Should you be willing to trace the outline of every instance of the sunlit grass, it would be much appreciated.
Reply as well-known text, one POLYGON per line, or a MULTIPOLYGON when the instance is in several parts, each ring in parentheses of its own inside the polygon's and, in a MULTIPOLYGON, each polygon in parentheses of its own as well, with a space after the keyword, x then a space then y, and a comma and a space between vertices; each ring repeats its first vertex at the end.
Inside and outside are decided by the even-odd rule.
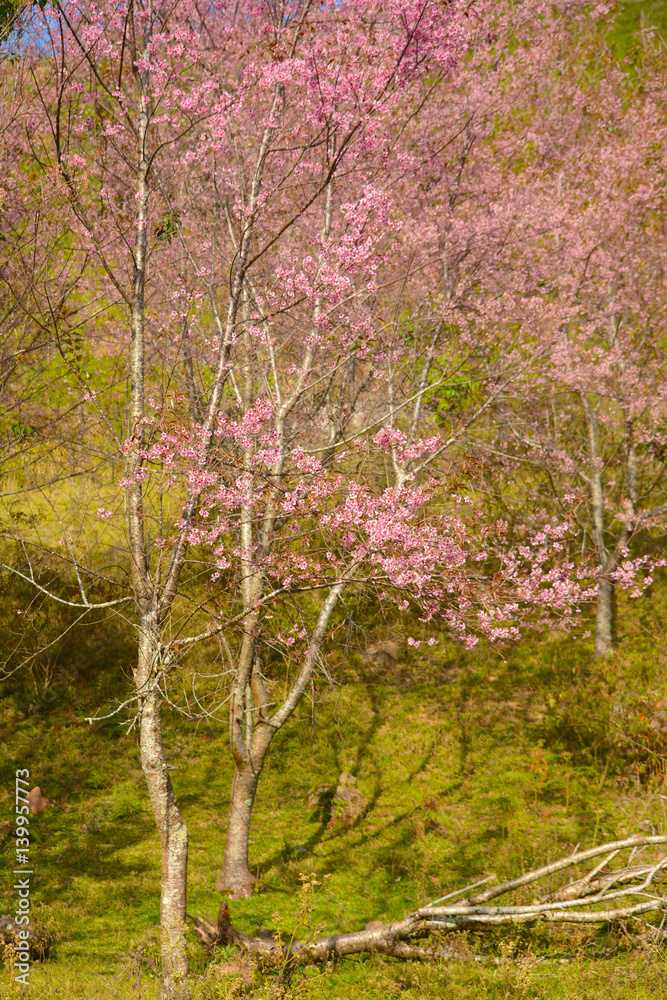
MULTIPOLYGON (((659 653, 635 635, 628 652, 601 666, 592 664, 589 644, 559 640, 522 646, 507 657, 444 647, 427 662, 406 656, 392 676, 368 675, 359 660, 338 664, 339 687, 322 692, 316 711, 314 748, 307 706, 274 742, 262 781, 252 830, 251 863, 260 881, 253 899, 232 904, 232 919, 242 930, 291 925, 299 904, 300 874, 315 873, 321 883, 309 926, 298 933, 358 929, 371 919, 393 920, 420 903, 494 871, 500 878, 569 852, 576 843, 589 844, 664 824, 659 746, 645 743, 656 734, 644 714, 647 697, 657 703, 664 685, 659 653), (334 786, 341 771, 353 773, 366 805, 357 821, 330 820, 326 795, 318 805, 315 790, 334 786), (622 721, 620 735, 610 725, 614 718, 622 721), (639 753, 631 744, 643 740, 647 748, 639 753)), ((29 765, 32 779, 53 802, 47 813, 33 818, 34 915, 55 937, 54 953, 44 966, 33 965, 29 997, 153 997, 158 956, 159 845, 141 774, 135 738, 114 724, 89 725, 81 720, 112 690, 122 695, 124 681, 111 655, 94 681, 90 673, 42 712, 26 712, 19 689, 5 689, 0 735, 7 750, 2 768, 2 819, 9 819, 14 768, 29 765)), ((595 933, 554 936, 543 934, 466 941, 469 951, 505 956, 501 967, 474 964, 422 967, 370 956, 344 960, 324 976, 321 969, 296 974, 295 995, 338 998, 409 996, 633 998, 661 995, 665 985, 662 957, 637 938, 595 933)), ((213 887, 222 859, 231 770, 224 729, 166 716, 167 746, 175 788, 190 831, 188 913, 214 918, 220 901, 213 887)), ((257 973, 249 986, 219 959, 210 966, 191 937, 194 997, 271 996, 272 980, 257 973)), ((12 912, 14 893, 9 875, 4 879, 1 912, 12 912)), ((4 871, 11 871, 11 843, 4 839, 4 871)), ((6 977, 3 995, 18 996, 6 977)))

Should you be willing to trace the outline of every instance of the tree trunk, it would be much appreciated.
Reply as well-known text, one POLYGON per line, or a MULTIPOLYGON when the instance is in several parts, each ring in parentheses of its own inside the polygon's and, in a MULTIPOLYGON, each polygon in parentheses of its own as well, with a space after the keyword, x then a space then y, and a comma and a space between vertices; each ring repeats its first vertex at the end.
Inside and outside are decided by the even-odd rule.
POLYGON ((607 579, 601 579, 598 585, 595 636, 595 658, 602 658, 612 654, 614 646, 614 606, 615 600, 614 583, 607 579))
MULTIPOLYGON (((597 429, 598 424, 596 411, 592 405, 588 394, 581 395, 588 430, 590 467, 590 474, 587 480, 591 491, 590 503, 591 507, 593 535, 601 574, 608 574, 614 567, 613 557, 609 557, 605 542, 605 515, 602 467, 598 446, 597 429)), ((598 585, 595 636, 595 658, 607 657, 613 650, 614 640, 614 584, 608 575, 601 575, 598 585)))
POLYGON ((136 678, 138 690, 144 692, 141 703, 140 746, 141 761, 160 837, 162 870, 160 911, 162 975, 160 1000, 182 1000, 188 996, 188 963, 185 934, 188 840, 187 828, 178 808, 170 777, 163 744, 161 717, 161 696, 157 686, 156 668, 159 645, 145 638, 140 643, 140 655, 136 678))
MULTIPOLYGON (((300 702, 311 680, 315 664, 333 612, 345 587, 345 579, 332 586, 322 607, 301 668, 287 697, 280 708, 270 718, 268 711, 269 700, 262 676, 261 665, 250 638, 254 626, 251 621, 246 626, 246 638, 240 659, 240 668, 244 668, 237 680, 237 690, 230 707, 231 718, 232 750, 236 765, 231 797, 225 853, 222 871, 215 887, 233 899, 250 898, 255 879, 249 869, 248 860, 249 832, 255 793, 267 751, 274 737, 292 715, 300 702), (249 745, 242 739, 246 705, 242 704, 241 691, 245 692, 249 680, 257 718, 249 745)), ((350 576, 356 567, 353 563, 348 570, 350 576)))
POLYGON ((264 756, 257 767, 250 762, 236 766, 231 795, 223 869, 214 887, 234 899, 249 898, 252 894, 252 887, 256 880, 249 869, 248 860, 249 835, 253 804, 264 756))

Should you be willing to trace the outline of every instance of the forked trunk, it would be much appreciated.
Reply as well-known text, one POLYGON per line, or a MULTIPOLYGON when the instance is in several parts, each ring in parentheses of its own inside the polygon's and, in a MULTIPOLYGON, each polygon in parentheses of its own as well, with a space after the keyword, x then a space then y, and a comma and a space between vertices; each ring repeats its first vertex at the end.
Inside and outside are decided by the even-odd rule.
MULTIPOLYGON (((222 871, 215 888, 234 899, 251 897, 254 879, 248 864, 248 852, 250 825, 255 794, 266 754, 274 737, 293 714, 311 681, 315 664, 335 607, 345 587, 346 579, 342 579, 331 588, 322 607, 300 670, 285 701, 273 715, 268 715, 269 700, 258 659, 251 639, 252 629, 246 626, 246 640, 240 661, 244 669, 237 678, 236 690, 231 700, 232 751, 236 764, 229 812, 226 845, 222 871), (249 681, 256 713, 256 723, 251 735, 247 728, 245 738, 243 732, 249 698, 246 687, 249 681)), ((354 572, 355 563, 347 569, 350 575, 354 572)))
POLYGON ((615 600, 614 583, 607 579, 601 579, 598 585, 595 636, 595 658, 602 658, 612 654, 614 646, 614 606, 615 600))
POLYGON ((178 808, 170 777, 163 745, 161 715, 161 698, 156 686, 155 654, 158 646, 143 640, 140 646, 140 662, 137 674, 137 687, 145 692, 141 702, 140 746, 141 762, 147 785, 160 838, 162 875, 160 909, 162 974, 160 1000, 184 1000, 188 995, 188 963, 185 934, 188 842, 187 828, 178 808))

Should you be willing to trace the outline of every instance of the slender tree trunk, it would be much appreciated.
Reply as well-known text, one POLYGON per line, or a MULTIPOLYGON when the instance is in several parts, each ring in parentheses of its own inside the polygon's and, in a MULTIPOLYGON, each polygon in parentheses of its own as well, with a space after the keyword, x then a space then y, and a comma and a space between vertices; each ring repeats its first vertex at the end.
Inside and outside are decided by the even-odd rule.
POLYGON ((162 736, 161 709, 161 695, 157 687, 160 644, 156 637, 145 630, 139 643, 139 661, 135 678, 141 698, 140 749, 141 762, 160 838, 162 874, 160 911, 162 975, 160 1000, 182 1000, 188 996, 188 962, 185 937, 188 839, 187 828, 178 808, 169 773, 162 736))
POLYGON ((601 576, 598 583, 595 636, 595 657, 606 657, 613 651, 614 639, 614 585, 608 574, 613 567, 613 560, 607 550, 605 540, 606 527, 605 523, 604 492, 602 476, 602 462, 599 454, 597 416, 588 394, 582 394, 582 400, 588 433, 590 468, 590 474, 588 478, 591 494, 590 498, 593 534, 601 576))
POLYGON ((598 585, 595 634, 595 658, 602 658, 613 652, 614 642, 614 606, 615 602, 614 583, 607 579, 601 579, 598 585))
MULTIPOLYGON (((160 672, 168 665, 160 660, 163 652, 159 628, 173 594, 160 604, 157 594, 157 585, 151 574, 145 535, 142 479, 139 475, 143 460, 140 448, 132 447, 127 453, 125 499, 133 583, 139 616, 139 655, 134 677, 140 712, 140 758, 160 838, 162 875, 160 911, 162 960, 160 1000, 185 1000, 188 995, 188 963, 185 934, 188 838, 186 826, 178 808, 169 773, 162 736, 160 672)), ((149 150, 148 145, 149 111, 149 69, 135 72, 138 99, 136 124, 137 154, 135 239, 133 250, 133 274, 130 315, 131 333, 129 374, 131 394, 131 440, 144 443, 145 363, 145 296, 148 255, 149 150)), ((152 25, 150 19, 141 25, 141 34, 135 31, 134 20, 129 20, 133 57, 144 56, 150 41, 152 25)))
POLYGON ((260 762, 250 762, 236 766, 231 795, 223 868, 215 887, 233 899, 247 898, 251 896, 253 885, 256 880, 250 870, 248 862, 249 835, 253 804, 265 754, 263 753, 260 762))
POLYGON ((637 493, 637 457, 632 419, 627 418, 625 422, 626 438, 625 444, 626 448, 626 519, 623 524, 615 550, 607 559, 604 568, 607 577, 600 580, 598 588, 595 641, 595 657, 606 657, 612 652, 616 641, 615 626, 615 584, 609 577, 610 572, 617 568, 620 557, 630 541, 634 528, 638 498, 637 493))
MULTIPOLYGON (((233 699, 237 707, 232 717, 232 748, 235 761, 235 772, 232 785, 223 868, 215 887, 233 899, 250 898, 255 880, 248 865, 249 834, 254 800, 265 757, 277 729, 269 723, 268 695, 263 679, 260 660, 254 649, 254 643, 246 641, 246 656, 250 657, 252 665, 246 666, 249 677, 245 685, 245 712, 241 712, 240 698, 233 699), (245 740, 242 736, 242 718, 245 722, 245 740), (253 704, 257 717, 253 725, 253 704)), ((245 658, 243 652, 240 661, 240 668, 245 658)))

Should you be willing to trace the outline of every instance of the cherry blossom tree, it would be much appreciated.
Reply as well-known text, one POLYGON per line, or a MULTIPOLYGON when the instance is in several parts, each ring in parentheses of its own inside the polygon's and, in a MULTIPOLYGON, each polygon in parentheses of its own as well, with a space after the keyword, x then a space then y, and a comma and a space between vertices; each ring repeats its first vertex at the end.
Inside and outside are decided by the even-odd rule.
MULTIPOLYGON (((219 574, 228 570, 226 537, 233 536, 234 571, 227 576, 239 597, 234 615, 240 637, 230 711, 237 768, 225 879, 233 891, 247 891, 247 824, 265 746, 302 696, 338 597, 367 554, 318 556, 329 566, 285 546, 282 560, 272 540, 278 529, 313 515, 347 485, 342 472, 327 483, 323 464, 286 430, 288 420, 319 420, 325 442, 335 443, 351 419, 355 397, 387 352, 368 317, 374 275, 394 242, 388 200, 371 182, 389 151, 389 117, 406 122, 431 72, 442 77, 460 50, 464 34, 457 8, 402 4, 372 15, 361 5, 228 8, 217 4, 203 19, 194 5, 55 6, 33 21, 31 131, 36 132, 34 159, 69 209, 62 225, 81 265, 80 290, 87 303, 106 295, 107 309, 90 332, 97 355, 128 348, 128 428, 120 437, 97 395, 112 388, 85 386, 83 373, 70 365, 82 397, 125 459, 122 486, 140 651, 135 674, 142 762, 161 838, 163 861, 161 908, 164 997, 185 994, 187 966, 184 938, 187 834, 171 785, 161 734, 161 680, 185 644, 177 614, 194 617, 176 603, 189 549, 204 545, 215 548, 219 574), (298 594, 301 583, 326 594, 305 644, 304 664, 284 705, 270 716, 256 653, 258 624, 263 607, 278 594, 298 594), (239 724, 252 689, 259 716, 254 752, 244 744, 239 724), (333 189, 342 170, 352 178, 346 202, 333 189), (245 808, 245 831, 233 832, 238 802, 245 808), (286 317, 279 344, 271 327, 274 317, 286 317), (339 357, 326 368, 331 344, 339 357), (333 236, 334 213, 343 220, 333 236)), ((76 535, 64 532, 63 561, 75 570, 83 609, 109 604, 90 597, 100 574, 76 552, 76 535)), ((415 518, 420 501, 407 491, 394 497, 396 531, 415 518)), ((372 498, 362 489, 347 489, 347 523, 368 515, 372 498)), ((204 635, 220 629, 216 596, 199 616, 212 619, 204 635)), ((103 524, 114 518, 112 501, 97 510, 103 524)), ((375 523, 359 525, 368 550, 375 523)), ((30 560, 23 575, 40 588, 30 560)), ((334 531, 349 526, 332 512, 334 531)))
MULTIPOLYGON (((509 551, 504 526, 453 487, 444 455, 503 398, 530 361, 515 343, 489 333, 494 312, 475 301, 481 274, 497 264, 508 222, 468 212, 461 182, 473 139, 468 107, 451 87, 455 63, 469 47, 492 52, 496 30, 511 41, 519 25, 549 15, 545 4, 525 5, 507 26, 512 9, 398 0, 375 10, 361 3, 212 5, 203 14, 195 4, 61 4, 33 14, 22 60, 29 70, 26 154, 58 203, 62 242, 48 274, 77 274, 71 290, 87 353, 60 350, 62 384, 86 418, 77 444, 79 456, 102 455, 105 475, 87 476, 66 513, 53 504, 60 542, 20 529, 25 563, 16 571, 37 589, 83 611, 120 604, 136 614, 138 654, 130 705, 137 713, 141 761, 161 841, 163 997, 186 995, 185 906, 188 839, 163 746, 161 712, 180 664, 194 645, 218 637, 228 663, 230 742, 235 765, 224 862, 217 887, 237 897, 251 893, 248 839, 254 797, 268 746, 313 684, 325 640, 335 629, 345 591, 365 589, 429 620, 439 619, 461 640, 513 638, 534 610, 567 621, 585 593, 562 552, 569 525, 545 516, 540 534, 509 551), (60 597, 35 573, 34 554, 46 550, 77 585, 73 597, 60 597), (296 664, 283 697, 272 686, 267 660, 296 664), (116 553, 126 552, 130 580, 105 570, 105 537, 116 553), (446 170, 438 167, 451 138, 457 152, 446 170)), ((57 343, 72 341, 72 319, 57 313, 50 319, 57 343)), ((44 301, 48 283, 37 275, 35 296, 44 301)), ((562 17, 585 5, 562 4, 562 17)))
MULTIPOLYGON (((432 207, 426 214, 442 245, 439 311, 459 331, 458 342, 473 344, 489 359, 501 351, 506 363, 516 362, 515 376, 496 398, 487 418, 466 437, 470 459, 497 478, 500 507, 513 522, 526 524, 545 504, 553 510, 571 510, 576 499, 582 549, 596 569, 596 654, 605 656, 612 648, 614 588, 619 582, 639 594, 657 560, 627 547, 663 515, 664 354, 659 335, 665 316, 663 240, 664 214, 664 55, 649 30, 645 33, 641 65, 619 64, 608 44, 617 8, 600 4, 593 8, 582 5, 563 11, 525 8, 479 46, 449 75, 444 116, 453 125, 446 144, 432 160, 422 196, 432 207)), ((434 145, 443 135, 434 129, 434 145)))
POLYGON ((500 322, 519 324, 538 363, 528 378, 517 379, 500 413, 501 449, 545 475, 537 492, 560 503, 566 496, 581 498, 578 514, 584 551, 589 550, 597 571, 595 655, 606 656, 613 648, 614 587, 618 582, 638 593, 651 581, 650 571, 640 583, 642 569, 657 565, 645 552, 628 553, 632 538, 655 525, 664 512, 665 356, 660 334, 665 322, 664 254, 665 130, 664 57, 648 38, 643 63, 632 70, 616 62, 610 50, 588 29, 577 34, 565 25, 549 34, 549 43, 522 55, 523 75, 509 63, 514 92, 506 95, 510 110, 487 145, 499 164, 515 217, 506 257, 505 286, 496 306, 500 322))

